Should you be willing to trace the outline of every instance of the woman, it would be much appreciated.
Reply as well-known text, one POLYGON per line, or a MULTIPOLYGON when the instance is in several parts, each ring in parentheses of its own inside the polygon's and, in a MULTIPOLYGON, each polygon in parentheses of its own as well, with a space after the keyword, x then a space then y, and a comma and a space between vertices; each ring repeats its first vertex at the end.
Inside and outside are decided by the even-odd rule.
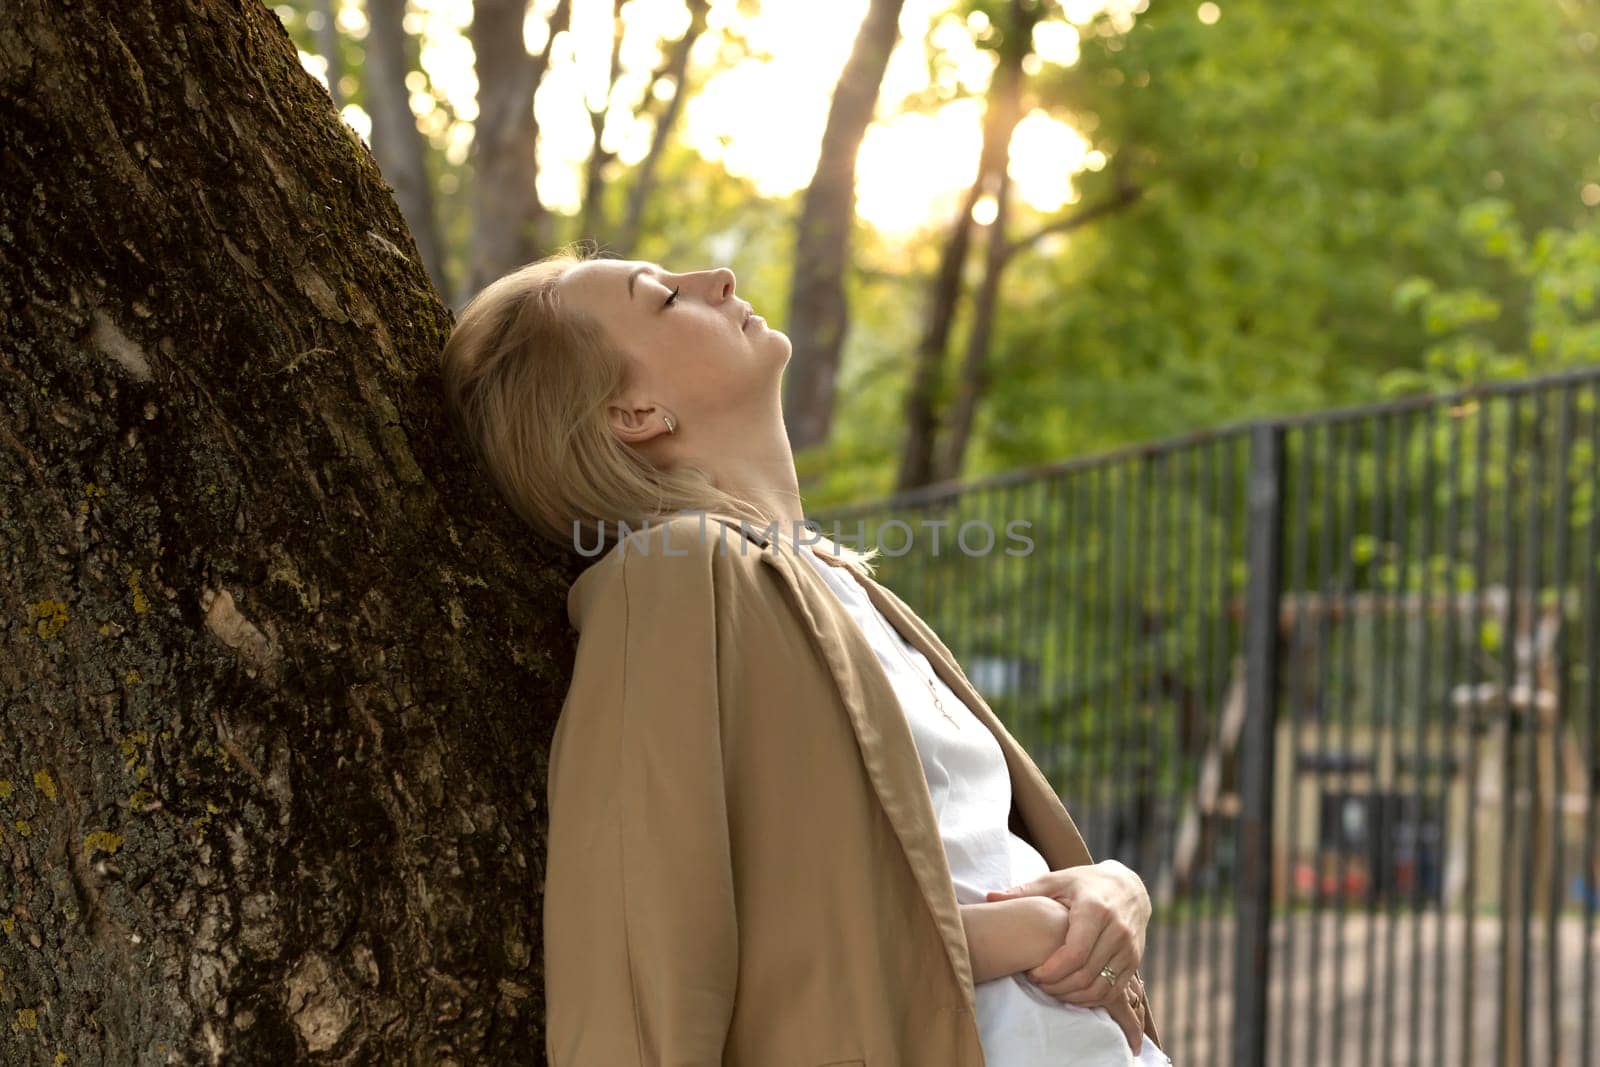
POLYGON ((870 559, 807 531, 779 398, 791 344, 737 296, 731 270, 672 273, 654 264, 560 254, 496 280, 463 313, 442 356, 448 409, 503 497, 537 531, 598 558, 571 587, 567 610, 580 636, 573 677, 551 749, 544 935, 547 1058, 560 1067, 637 1064, 902 1065, 1166 1064, 1138 973, 1150 900, 1139 877, 1116 861, 1094 863, 1057 794, 973 688, 945 646, 897 596, 870 578, 870 559))

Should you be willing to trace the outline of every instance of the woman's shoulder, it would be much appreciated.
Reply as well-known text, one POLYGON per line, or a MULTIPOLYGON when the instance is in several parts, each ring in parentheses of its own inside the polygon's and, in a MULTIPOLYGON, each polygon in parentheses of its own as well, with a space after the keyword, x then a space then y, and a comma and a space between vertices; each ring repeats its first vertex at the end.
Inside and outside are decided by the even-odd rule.
POLYGON ((761 553, 771 549, 759 532, 740 527, 739 520, 714 513, 688 512, 653 520, 635 530, 619 529, 618 543, 580 575, 568 593, 569 620, 579 630, 598 604, 630 597, 645 601, 648 606, 671 607, 674 601, 706 596, 719 584, 756 582, 761 553))

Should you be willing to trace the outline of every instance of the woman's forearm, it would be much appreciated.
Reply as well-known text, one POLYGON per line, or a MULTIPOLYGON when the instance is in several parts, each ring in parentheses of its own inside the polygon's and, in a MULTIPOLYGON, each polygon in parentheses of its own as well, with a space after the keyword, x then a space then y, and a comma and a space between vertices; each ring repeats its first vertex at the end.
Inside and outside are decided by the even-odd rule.
POLYGON ((1014 899, 959 906, 967 940, 975 984, 1032 968, 1043 962, 1065 937, 1066 910, 1060 902, 1048 897, 1030 896, 1014 899))

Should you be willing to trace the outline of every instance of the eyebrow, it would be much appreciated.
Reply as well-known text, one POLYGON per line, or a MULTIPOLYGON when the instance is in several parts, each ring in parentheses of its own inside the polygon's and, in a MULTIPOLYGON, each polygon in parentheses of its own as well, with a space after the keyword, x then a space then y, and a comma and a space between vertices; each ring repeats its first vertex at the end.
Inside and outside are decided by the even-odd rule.
POLYGON ((630 300, 634 298, 635 285, 635 281, 639 275, 650 272, 653 268, 649 264, 633 269, 628 276, 627 282, 630 300))

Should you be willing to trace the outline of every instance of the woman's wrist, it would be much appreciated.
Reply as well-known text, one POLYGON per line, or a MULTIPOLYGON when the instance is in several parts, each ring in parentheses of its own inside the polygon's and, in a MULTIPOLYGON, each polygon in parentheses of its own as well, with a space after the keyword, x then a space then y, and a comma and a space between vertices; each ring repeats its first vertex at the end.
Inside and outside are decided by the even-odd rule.
POLYGON ((960 910, 966 932, 974 982, 979 983, 1030 969, 1043 962, 1064 941, 1068 910, 1056 899, 1043 896, 1027 896, 1013 899, 961 906, 960 910))

